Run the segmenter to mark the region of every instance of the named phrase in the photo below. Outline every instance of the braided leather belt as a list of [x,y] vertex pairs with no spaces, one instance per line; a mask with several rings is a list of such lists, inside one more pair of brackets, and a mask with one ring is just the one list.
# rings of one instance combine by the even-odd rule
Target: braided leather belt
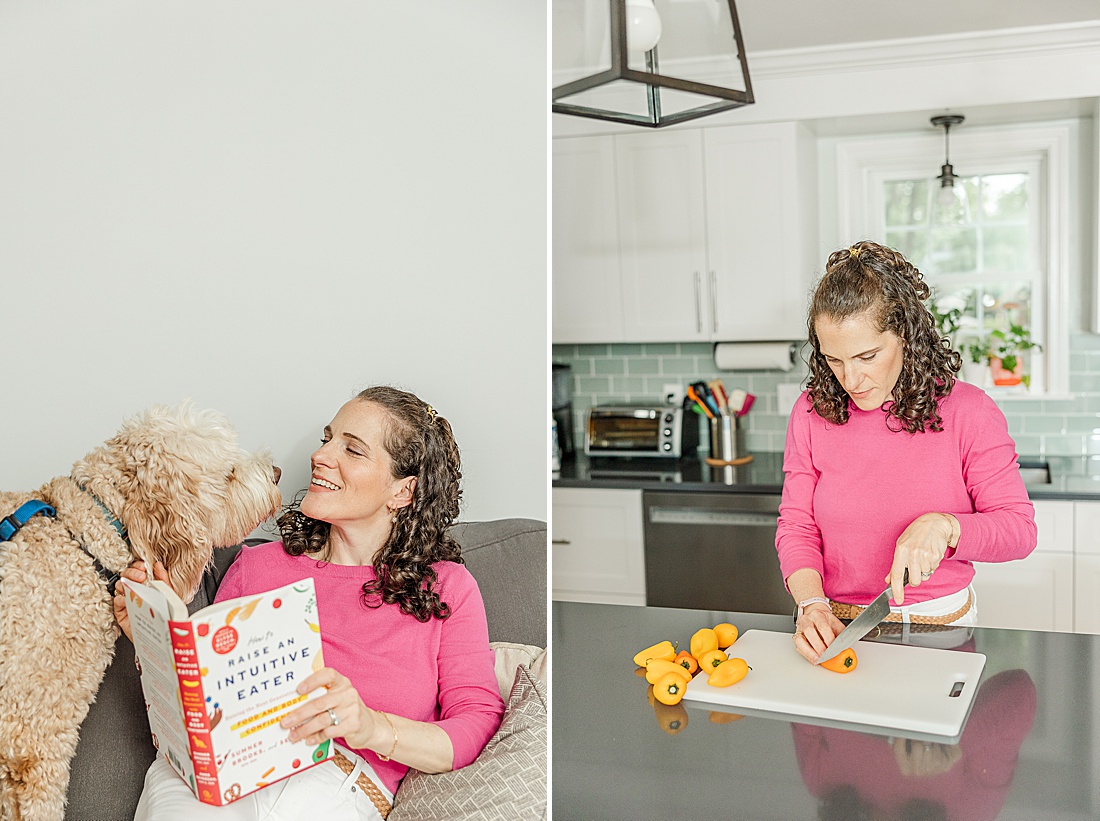
[[[369,797],[384,820],[392,810],[392,806],[380,789],[366,773],[361,771],[355,783]],[[354,770],[354,763],[337,749],[332,760],[345,774],[350,775]]]
[[[946,625],[953,622],[968,612],[972,605],[972,599],[968,590],[967,599],[963,606],[955,612],[943,615],[933,616],[910,615],[909,619],[910,623],[919,624]],[[849,620],[857,617],[865,608],[860,606],[833,601],[829,603],[836,618]],[[891,622],[903,622],[902,614],[891,612],[885,617],[884,621]]]

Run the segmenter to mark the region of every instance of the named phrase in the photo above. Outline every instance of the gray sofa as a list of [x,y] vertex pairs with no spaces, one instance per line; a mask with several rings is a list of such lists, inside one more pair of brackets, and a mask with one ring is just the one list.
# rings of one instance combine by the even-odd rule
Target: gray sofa
[[[82,821],[130,821],[139,798],[146,769],[155,757],[132,646],[125,637],[120,637],[113,660],[82,728],[77,753],[72,764],[66,818]],[[493,521],[455,524],[453,531],[469,570],[477,579],[486,607],[490,640],[546,647],[547,553],[546,524],[529,519],[505,519]],[[235,557],[240,547],[216,550],[214,572],[191,606],[192,612],[211,602],[217,581]]]

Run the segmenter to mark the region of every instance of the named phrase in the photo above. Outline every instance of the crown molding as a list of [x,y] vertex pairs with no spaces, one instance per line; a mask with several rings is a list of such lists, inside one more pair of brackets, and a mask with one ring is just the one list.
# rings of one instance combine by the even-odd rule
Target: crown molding
[[1019,56],[1038,57],[1084,51],[1100,51],[1100,20],[1084,22],[911,38],[850,43],[826,46],[754,52],[748,50],[747,58],[753,79],[854,71],[871,71],[886,68],[940,64],[947,62],[985,60]]

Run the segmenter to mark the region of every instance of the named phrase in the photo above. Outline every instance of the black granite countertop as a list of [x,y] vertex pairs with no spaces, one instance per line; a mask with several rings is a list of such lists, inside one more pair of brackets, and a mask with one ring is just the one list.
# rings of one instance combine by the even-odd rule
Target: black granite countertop
[[[561,471],[553,476],[552,487],[632,489],[695,492],[780,493],[783,485],[782,453],[762,452],[753,454],[752,462],[734,467],[713,467],[707,464],[704,453],[678,459],[654,457],[589,457],[582,453],[572,454],[563,460]],[[1026,470],[1029,494],[1032,500],[1072,501],[1100,501],[1100,456],[1049,456],[1020,455],[1020,463]]]
[[781,493],[783,481],[782,453],[754,453],[751,461],[744,465],[725,467],[710,467],[703,454],[678,459],[655,457],[590,457],[578,452],[572,457],[563,460],[561,472],[553,478],[553,487],[592,487],[695,492],[707,491],[745,493]]
[[[1100,636],[973,627],[943,633],[934,645],[950,652],[985,654],[986,661],[972,709],[958,740],[931,740],[901,731],[878,730],[802,717],[718,708],[695,700],[668,707],[650,697],[646,680],[635,675],[630,654],[661,639],[683,642],[697,629],[729,620],[744,633],[752,629],[793,633],[791,617],[663,608],[553,602],[552,641],[554,656],[553,767],[553,816],[564,819],[692,819],[713,818],[809,820],[874,818],[1079,820],[1096,819],[1100,810],[1100,691],[1095,660],[1100,659]],[[914,633],[910,638],[884,637],[879,640],[930,644],[932,637]],[[862,668],[851,674],[856,687]]]

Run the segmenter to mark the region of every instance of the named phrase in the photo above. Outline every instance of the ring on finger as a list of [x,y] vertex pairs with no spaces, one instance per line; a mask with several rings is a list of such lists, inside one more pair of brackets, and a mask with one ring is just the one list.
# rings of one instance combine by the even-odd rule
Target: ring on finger
[[339,725],[340,720],[335,712],[335,710],[330,708],[327,712],[330,718],[331,724],[333,726]]
[[928,572],[921,572],[921,576],[922,580],[927,580],[932,577],[932,572],[930,571]]

